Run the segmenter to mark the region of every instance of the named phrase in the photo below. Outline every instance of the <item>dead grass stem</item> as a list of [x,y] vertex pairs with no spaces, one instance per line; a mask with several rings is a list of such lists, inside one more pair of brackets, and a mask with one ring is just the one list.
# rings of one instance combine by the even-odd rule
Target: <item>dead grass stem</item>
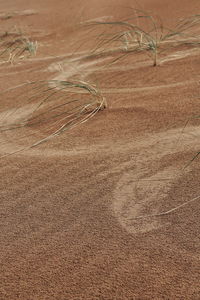
[[91,55],[104,55],[118,52],[122,54],[115,61],[125,55],[132,53],[144,52],[152,57],[153,65],[155,67],[158,63],[159,56],[168,50],[173,49],[181,45],[193,46],[200,46],[200,15],[196,15],[180,20],[173,29],[166,28],[158,17],[154,17],[144,12],[134,10],[133,16],[128,18],[127,20],[107,21],[97,21],[87,22],[83,25],[90,29],[99,26],[102,28],[103,32],[97,35],[97,44]]
[[16,142],[20,143],[29,136],[34,135],[34,139],[29,148],[32,148],[58,135],[87,121],[95,115],[98,111],[103,109],[106,107],[106,103],[105,99],[94,85],[81,81],[68,81],[50,80],[48,81],[30,82],[13,89],[10,89],[0,94],[0,98],[7,98],[8,102],[8,108],[14,97],[16,98],[18,103],[15,108],[10,109],[1,119],[0,124],[0,130],[1,134],[15,130],[19,133],[19,130],[22,130],[23,134],[19,134]]

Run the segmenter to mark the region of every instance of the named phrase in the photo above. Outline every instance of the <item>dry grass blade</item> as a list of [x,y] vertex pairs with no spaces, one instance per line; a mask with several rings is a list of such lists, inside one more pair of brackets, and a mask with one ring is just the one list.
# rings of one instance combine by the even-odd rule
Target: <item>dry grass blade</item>
[[151,56],[155,67],[158,63],[158,55],[168,50],[181,45],[198,46],[200,43],[200,36],[199,32],[200,28],[200,15],[196,15],[179,21],[173,30],[164,27],[162,22],[158,17],[154,17],[144,12],[138,11],[134,11],[132,18],[126,20],[108,21],[98,21],[85,23],[86,28],[92,28],[99,25],[103,30],[103,33],[97,35],[97,45],[92,54],[102,55],[119,52],[126,54],[133,53],[144,52]]
[[[20,86],[16,88],[10,89],[0,94],[1,102],[7,103],[7,110],[3,109],[1,110],[0,130],[3,141],[0,145],[6,147],[9,142],[9,140],[15,138],[14,143],[22,150],[26,148],[31,148],[44,142],[55,136],[59,135],[65,131],[85,122],[95,115],[100,110],[104,109],[106,105],[105,100],[99,92],[94,86],[82,81],[68,81],[50,80],[48,81],[31,82]],[[15,108],[13,108],[13,99],[17,99]],[[19,151],[17,149],[14,153]]]
[[0,61],[7,62],[12,62],[17,59],[23,59],[36,54],[37,48],[37,42],[32,41],[25,37],[21,32],[17,30],[12,30],[14,31],[9,31],[1,33],[0,36]]
[[140,216],[133,218],[130,219],[132,220],[143,219],[155,217],[160,217],[168,215],[182,208],[187,205],[200,199],[200,196],[196,196],[198,197],[195,197],[175,207],[166,211],[160,212],[160,213],[145,215]]

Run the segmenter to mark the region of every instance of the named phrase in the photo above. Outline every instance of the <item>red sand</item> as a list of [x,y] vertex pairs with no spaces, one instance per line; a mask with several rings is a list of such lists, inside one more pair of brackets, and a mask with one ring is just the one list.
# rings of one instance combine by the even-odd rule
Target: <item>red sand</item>
[[[145,56],[146,63],[140,65],[134,55],[114,65],[108,70],[98,71],[93,60],[76,65],[75,77],[84,74],[84,79],[98,82],[103,91],[108,103],[108,108],[84,124],[34,149],[29,150],[1,159],[0,234],[0,300],[93,300],[97,299],[110,300],[142,300],[161,299],[200,300],[200,201],[196,200],[165,216],[136,219],[138,216],[166,211],[200,195],[199,188],[199,159],[195,160],[188,168],[182,169],[200,148],[199,137],[200,132],[199,120],[191,120],[182,134],[182,128],[189,117],[199,114],[199,104],[200,92],[199,86],[200,52],[192,52],[187,56],[180,58],[170,57],[161,65],[155,68],[151,67],[151,61]],[[20,11],[33,8],[38,13],[31,16],[18,16],[2,21],[2,28],[9,28],[14,25],[24,27],[39,43],[38,55],[32,60],[1,65],[0,84],[1,89],[17,85],[28,80],[63,78],[71,78],[69,67],[62,55],[72,52],[79,47],[81,32],[72,26],[82,21],[108,15],[125,16],[132,1],[103,1],[89,0],[85,1],[47,0],[40,1],[8,0],[0,4],[0,12]],[[188,16],[199,12],[200,6],[199,0],[173,0],[168,1],[152,0],[141,0],[140,9],[153,11],[160,16],[168,26],[173,25],[178,18]],[[16,148],[16,132],[0,135],[2,151],[11,151]],[[187,49],[179,49],[183,55],[187,55]],[[1,112],[5,104],[1,103]],[[58,64],[62,67],[59,72]]]

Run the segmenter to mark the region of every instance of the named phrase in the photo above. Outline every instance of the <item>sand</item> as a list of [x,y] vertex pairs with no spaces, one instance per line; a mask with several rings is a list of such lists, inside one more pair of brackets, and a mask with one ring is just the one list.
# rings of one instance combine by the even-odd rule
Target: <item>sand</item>
[[[111,16],[122,17],[127,15],[132,1],[100,1],[92,0],[82,1],[46,0],[40,1],[8,0],[0,4],[0,15],[15,12],[11,18],[1,20],[3,29],[18,25],[39,43],[37,55],[32,58],[0,65],[0,90],[16,86],[27,81],[50,79],[71,80],[77,78],[98,83],[108,103],[108,107],[83,124],[35,148],[26,150],[3,158],[4,153],[11,153],[32,144],[31,132],[39,139],[42,133],[28,130],[4,132],[0,134],[0,201],[0,300],[96,300],[150,300],[173,299],[200,300],[200,198],[187,202],[199,196],[199,158],[184,168],[199,150],[200,123],[198,119],[191,119],[184,129],[185,122],[190,118],[199,114],[200,91],[199,87],[200,49],[181,48],[166,55],[157,67],[152,67],[152,61],[146,56],[131,55],[104,69],[99,68],[106,62],[106,57],[86,59],[84,57],[92,47],[92,40],[80,46],[84,33],[75,25],[83,21]],[[198,0],[170,0],[166,2],[158,0],[141,0],[138,8],[152,11],[160,16],[167,26],[173,26],[179,18],[198,13],[200,5]],[[31,107],[25,104],[17,114],[12,110],[17,101],[12,90],[13,99],[2,98],[0,108],[1,119],[8,124],[29,113]],[[178,206],[182,207],[168,214],[157,217],[153,215],[169,211]],[[76,52],[76,61],[69,55]]]

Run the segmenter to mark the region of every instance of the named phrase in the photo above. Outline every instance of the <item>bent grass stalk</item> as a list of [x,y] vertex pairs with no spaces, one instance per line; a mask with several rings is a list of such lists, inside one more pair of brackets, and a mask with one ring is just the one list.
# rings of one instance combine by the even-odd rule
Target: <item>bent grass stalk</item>
[[0,61],[13,63],[14,60],[19,59],[23,59],[36,54],[38,46],[37,42],[29,40],[29,38],[25,37],[19,30],[16,30],[12,31],[7,31],[3,33],[0,34]]
[[[154,67],[158,64],[158,56],[167,50],[182,45],[195,46],[200,45],[200,15],[195,15],[185,19],[180,20],[173,30],[164,27],[162,23],[159,19],[147,14],[143,12],[136,11],[132,18],[122,21],[116,21],[108,22],[104,21],[86,22],[84,25],[90,28],[98,25],[104,28],[103,33],[99,34],[97,37],[98,42],[96,47],[93,51],[92,55],[102,55],[120,52],[124,55],[131,53],[142,52],[149,54],[152,58]],[[138,24],[143,21],[142,25]],[[118,60],[120,57],[115,60]]]
[[[50,139],[87,121],[95,115],[98,111],[103,110],[106,106],[106,100],[95,86],[82,81],[68,81],[51,80],[47,81],[31,82],[14,89],[10,89],[0,94],[0,98],[4,97],[8,94],[11,102],[14,96],[19,101],[19,105],[15,108],[11,110],[10,114],[0,120],[0,130],[1,134],[8,132],[12,134],[13,129],[18,133],[17,143],[24,143],[24,140],[32,136],[33,138],[30,146],[21,148],[20,152],[25,149],[32,148]],[[19,130],[22,130],[22,135],[19,135]],[[11,92],[14,92],[13,96],[11,96]],[[20,151],[14,151],[12,154]],[[23,133],[27,131],[27,135]],[[9,155],[7,154],[2,157]]]

